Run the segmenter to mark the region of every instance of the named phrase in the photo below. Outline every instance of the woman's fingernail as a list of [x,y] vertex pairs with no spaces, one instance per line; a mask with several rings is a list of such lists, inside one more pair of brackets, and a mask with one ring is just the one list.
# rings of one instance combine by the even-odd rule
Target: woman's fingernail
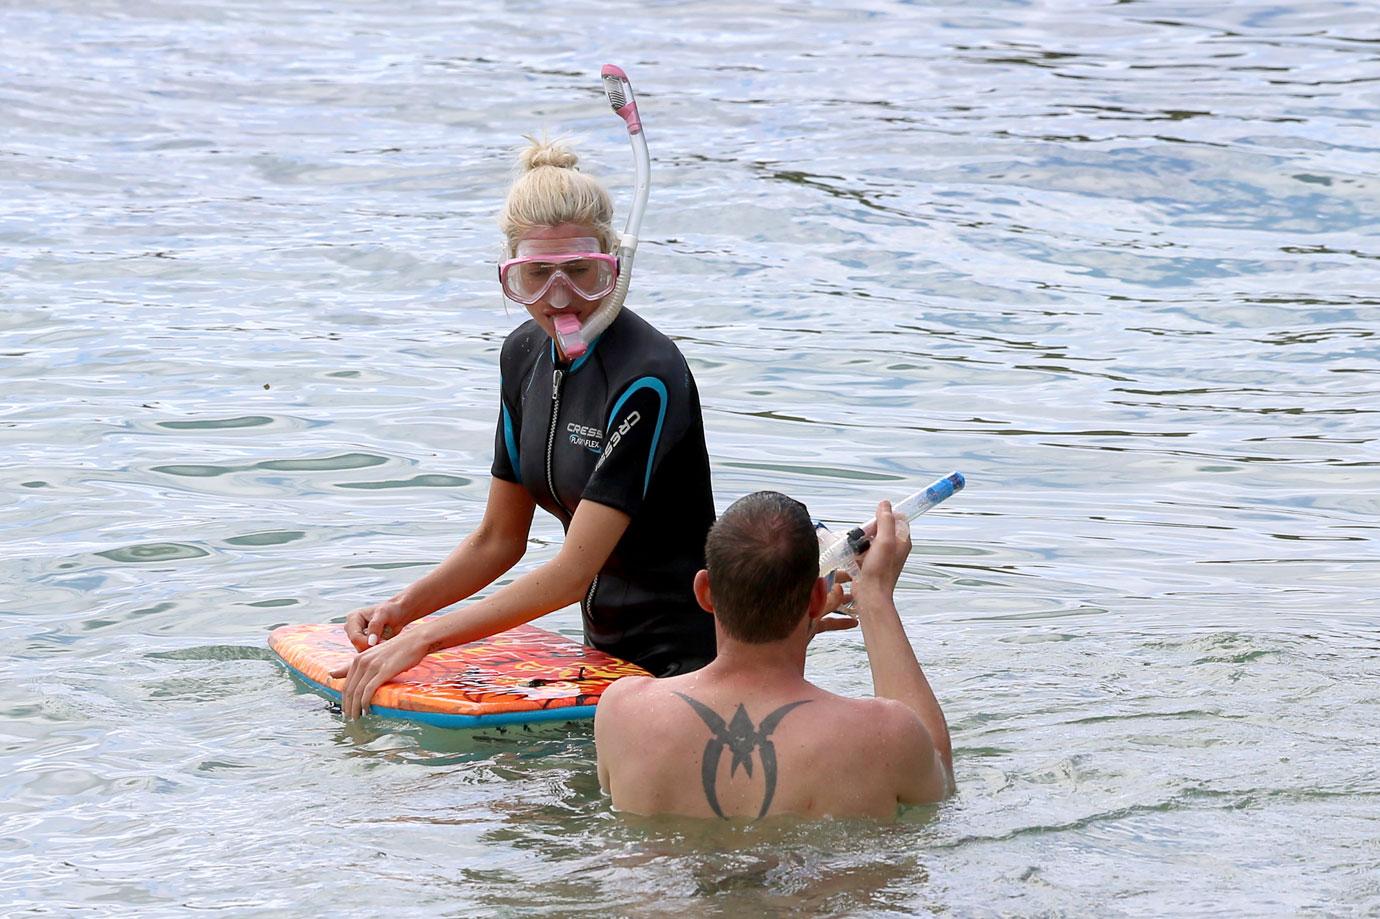
[[369,636],[368,643],[371,647],[377,644],[378,640],[378,634],[370,634]]

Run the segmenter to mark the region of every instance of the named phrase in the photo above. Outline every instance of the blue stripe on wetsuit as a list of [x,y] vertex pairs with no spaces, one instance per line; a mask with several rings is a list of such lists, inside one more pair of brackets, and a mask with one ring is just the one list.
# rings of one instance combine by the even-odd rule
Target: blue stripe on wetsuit
[[501,405],[505,444],[513,471],[519,484],[522,482],[520,459],[511,418],[506,404]]
[[634,393],[640,389],[651,389],[659,395],[660,407],[647,462],[643,494],[644,498],[649,486],[653,463],[664,422],[668,398],[665,386],[659,379],[651,376],[645,376],[632,383],[616,403],[610,415],[606,430],[612,431],[614,420],[623,406]]

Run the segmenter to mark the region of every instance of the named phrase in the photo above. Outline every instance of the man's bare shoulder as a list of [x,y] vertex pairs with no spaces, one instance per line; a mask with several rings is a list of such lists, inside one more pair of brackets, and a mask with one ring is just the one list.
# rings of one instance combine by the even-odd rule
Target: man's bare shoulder
[[855,738],[859,749],[866,750],[870,762],[895,770],[901,781],[900,800],[904,803],[927,803],[940,800],[948,795],[952,789],[953,780],[941,758],[933,738],[917,714],[901,701],[883,698],[851,699],[858,706],[860,716],[854,723],[861,736]]
[[914,711],[902,702],[892,699],[880,697],[866,697],[864,698],[849,698],[848,701],[858,708],[860,712],[865,712],[870,719],[877,719],[890,727],[905,730],[916,729],[928,736],[921,721]]
[[654,677],[646,676],[625,676],[616,680],[606,687],[600,697],[599,702],[600,706],[611,703],[616,705],[622,702],[635,700],[645,694],[646,690],[651,689],[658,682]]
[[620,678],[606,687],[601,695],[595,710],[594,729],[599,780],[602,788],[609,789],[609,757],[628,748],[631,741],[628,728],[642,720],[639,716],[644,708],[643,700],[650,690],[654,691],[656,680],[651,677],[628,676]]
[[928,765],[934,755],[933,739],[915,712],[903,703],[892,699],[872,697],[850,697],[827,693],[826,711],[818,713],[811,730],[836,739],[847,737],[849,747],[859,756],[868,758],[883,754],[885,759],[924,763]]
[[857,730],[868,733],[903,731],[908,732],[915,727],[924,732],[923,726],[914,712],[902,703],[891,699],[876,697],[857,697],[841,695],[820,689],[822,703],[833,711],[836,716]]
[[606,687],[599,698],[595,713],[596,728],[601,726],[605,727],[624,720],[627,714],[645,705],[649,697],[655,695],[657,679],[649,676],[625,676],[616,680]]
[[620,726],[626,722],[638,723],[645,718],[650,710],[665,704],[668,698],[673,699],[672,691],[674,684],[684,680],[684,676],[659,679],[648,676],[627,676],[616,680],[604,689],[596,708],[596,728],[601,720],[608,726]]

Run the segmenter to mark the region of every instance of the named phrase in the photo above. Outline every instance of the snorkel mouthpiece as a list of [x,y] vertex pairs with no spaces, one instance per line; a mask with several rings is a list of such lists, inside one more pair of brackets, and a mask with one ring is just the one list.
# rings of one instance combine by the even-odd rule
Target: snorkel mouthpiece
[[588,348],[588,344],[583,336],[581,325],[577,317],[569,314],[562,314],[555,317],[553,321],[557,335],[559,347],[562,353],[567,359],[574,360],[584,355]]

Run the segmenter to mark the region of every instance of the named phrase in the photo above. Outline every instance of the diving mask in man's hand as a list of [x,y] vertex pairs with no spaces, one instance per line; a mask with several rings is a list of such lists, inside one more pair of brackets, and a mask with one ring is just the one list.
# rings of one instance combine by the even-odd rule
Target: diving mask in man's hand
[[[589,301],[599,301],[613,291],[618,277],[618,263],[615,257],[602,252],[595,238],[581,237],[562,239],[526,239],[518,243],[516,257],[500,263],[499,274],[503,291],[511,300],[527,305],[551,298],[562,300],[561,292]],[[559,308],[565,303],[552,303]]]

